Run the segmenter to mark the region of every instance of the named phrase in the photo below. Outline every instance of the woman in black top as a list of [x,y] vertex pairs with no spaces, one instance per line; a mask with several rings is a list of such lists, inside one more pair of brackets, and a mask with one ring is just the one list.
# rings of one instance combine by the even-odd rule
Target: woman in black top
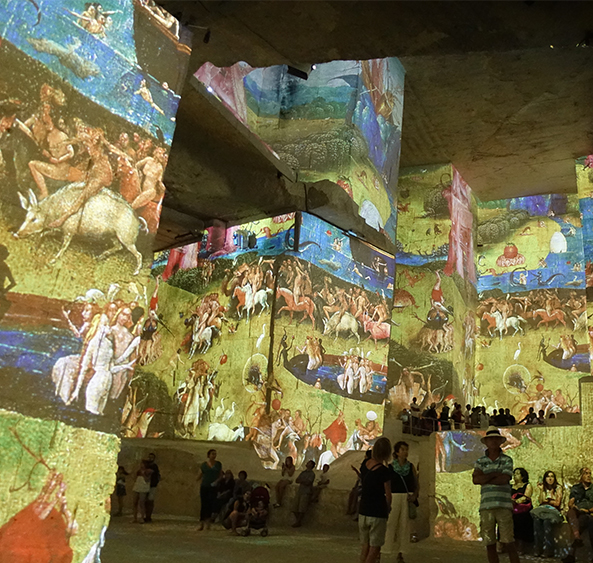
[[380,437],[372,448],[372,457],[364,463],[364,471],[361,471],[362,479],[362,491],[359,510],[359,529],[362,546],[360,563],[375,563],[380,555],[381,547],[384,543],[387,521],[391,507],[391,475],[389,470],[386,466],[391,454],[391,444],[388,438]]

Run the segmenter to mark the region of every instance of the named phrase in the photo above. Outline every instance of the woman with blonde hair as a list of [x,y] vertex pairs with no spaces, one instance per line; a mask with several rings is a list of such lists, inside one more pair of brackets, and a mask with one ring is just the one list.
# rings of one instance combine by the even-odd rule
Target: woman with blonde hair
[[362,546],[360,558],[360,563],[376,563],[380,555],[381,548],[384,543],[388,517],[391,509],[391,475],[387,465],[391,452],[391,444],[388,438],[382,437],[375,442],[370,459],[366,460],[361,467],[362,490],[359,511],[359,529]]

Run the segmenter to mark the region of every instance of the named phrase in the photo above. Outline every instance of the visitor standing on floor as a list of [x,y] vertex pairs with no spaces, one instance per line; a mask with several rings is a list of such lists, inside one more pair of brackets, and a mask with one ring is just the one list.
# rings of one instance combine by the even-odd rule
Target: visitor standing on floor
[[315,466],[315,462],[311,460],[306,463],[306,469],[300,473],[295,482],[300,485],[299,486],[295,500],[294,512],[296,520],[292,527],[300,527],[305,513],[309,505],[313,488],[315,478],[315,474],[313,470]]
[[[418,480],[415,466],[408,461],[409,445],[403,441],[395,443],[393,451],[393,460],[390,466],[391,476],[391,490],[392,496],[391,511],[388,518],[384,549],[385,554],[397,553],[397,562],[404,562],[403,553],[409,543],[410,534],[409,527],[409,512],[416,509],[418,493]],[[413,502],[413,508],[408,505]]]
[[145,517],[144,521],[147,523],[152,523],[152,515],[154,508],[154,504],[156,495],[157,487],[161,479],[159,468],[155,461],[156,457],[154,453],[150,453],[148,456],[147,468],[151,471],[150,480],[150,488],[145,505]]
[[207,459],[200,467],[200,472],[197,480],[201,482],[200,491],[201,508],[200,513],[200,523],[198,531],[203,530],[205,525],[209,528],[213,514],[216,508],[217,486],[219,480],[222,476],[222,463],[216,460],[217,454],[216,449],[210,449],[207,453]]
[[391,444],[388,438],[380,437],[372,448],[371,458],[364,462],[364,470],[361,470],[362,490],[359,508],[359,531],[362,547],[360,557],[360,563],[376,563],[380,557],[381,549],[385,542],[386,528],[392,500],[391,485],[391,473],[387,466],[391,455]]
[[520,560],[514,543],[511,489],[510,481],[513,475],[513,462],[511,458],[503,453],[501,447],[506,441],[496,427],[489,427],[481,441],[486,445],[487,449],[484,455],[476,461],[473,476],[473,484],[481,486],[480,519],[480,528],[481,536],[486,546],[489,563],[499,563],[499,558],[496,547],[497,541],[497,525],[501,543],[503,543],[509,556],[510,563],[518,563]]
[[126,485],[126,478],[129,474],[121,464],[118,468],[116,475],[116,491],[115,489],[118,505],[118,510],[113,516],[122,516],[123,510],[124,499],[127,494]]
[[139,469],[136,474],[136,480],[133,488],[134,496],[133,506],[134,510],[133,519],[134,524],[143,522],[146,517],[146,501],[150,488],[150,481],[151,471],[148,467],[148,462],[143,460]]

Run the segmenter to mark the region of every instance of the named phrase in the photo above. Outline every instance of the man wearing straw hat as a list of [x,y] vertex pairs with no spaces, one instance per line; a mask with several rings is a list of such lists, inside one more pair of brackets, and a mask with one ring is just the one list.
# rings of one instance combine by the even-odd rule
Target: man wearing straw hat
[[520,563],[514,541],[511,490],[510,481],[513,474],[513,462],[510,457],[502,453],[501,447],[506,440],[496,427],[491,426],[487,429],[486,434],[481,440],[487,447],[485,455],[476,461],[473,476],[473,483],[481,486],[480,518],[481,536],[486,546],[489,563],[500,563],[496,547],[497,539],[496,529],[497,525],[501,543],[504,545],[509,556],[510,563]]

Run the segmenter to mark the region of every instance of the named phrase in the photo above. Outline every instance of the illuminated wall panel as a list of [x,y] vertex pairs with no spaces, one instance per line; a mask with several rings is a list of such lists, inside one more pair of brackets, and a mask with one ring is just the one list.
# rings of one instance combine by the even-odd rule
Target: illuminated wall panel
[[402,120],[404,69],[396,58],[361,61],[336,61],[315,65],[305,80],[290,74],[286,65],[254,69],[242,62],[227,68],[218,68],[207,62],[197,71],[196,77],[233,112],[236,117],[254,132],[283,160],[299,173],[299,180],[307,182],[329,180],[336,183],[336,189],[343,189],[358,205],[360,215],[374,228],[394,239],[397,215],[395,193],[398,175]]
[[[252,442],[265,467],[274,468],[290,454],[299,465],[308,459],[327,464],[350,449],[367,449],[381,432],[387,380],[387,363],[394,258],[307,213],[281,216],[233,227],[209,229],[203,240],[156,257],[153,273],[159,284],[156,292],[160,322],[155,337],[159,342],[159,356],[142,368],[166,391],[170,400],[168,411],[159,411],[154,383],[154,397],[139,389],[134,399],[152,418],[144,436],[174,435],[183,438],[229,441],[242,439]],[[201,346],[207,331],[213,332],[211,345]]]
[[[583,249],[584,257],[584,264],[586,280],[587,308],[587,319],[590,319],[593,312],[593,268],[593,175],[592,171],[593,163],[593,155],[580,158],[576,162],[576,175],[580,212],[581,212]],[[589,320],[588,325],[588,338],[591,355],[593,352],[591,347],[593,343],[593,329]]]
[[408,169],[401,172],[398,194],[398,219],[395,291],[394,289],[392,317],[395,326],[392,331],[389,358],[389,411],[392,416],[399,416],[415,397],[423,410],[434,402],[439,406],[445,402],[455,401],[475,404],[476,390],[474,382],[475,326],[475,303],[474,226],[475,204],[470,189],[451,165]]
[[[151,328],[156,321],[147,288],[153,237],[157,229],[164,190],[162,179],[175,126],[175,117],[189,53],[188,39],[176,20],[152,2],[109,0],[98,4],[61,0],[26,2],[7,0],[0,3],[0,65],[3,75],[0,90],[0,251],[3,293],[0,298],[0,415],[0,441],[5,455],[0,469],[0,484],[10,489],[0,512],[0,551],[11,558],[15,537],[29,529],[47,534],[52,525],[60,552],[44,559],[59,561],[96,561],[99,553],[90,553],[108,519],[105,499],[111,494],[122,408],[133,427],[142,426],[130,404],[129,382],[151,353]],[[20,530],[12,518],[22,509],[27,511]],[[40,507],[45,501],[58,504],[48,515]],[[72,530],[61,533],[76,520],[79,531]],[[28,477],[27,468],[42,460]]]
[[480,203],[479,212],[478,241],[481,245],[478,260],[480,302],[477,310],[480,329],[478,344],[478,361],[484,369],[477,376],[481,396],[486,397],[486,406],[510,408],[519,421],[527,414],[529,407],[557,413],[579,413],[578,379],[589,372],[589,348],[586,325],[585,264],[579,202],[575,196],[557,195],[544,195]]
[[367,449],[381,433],[384,401],[387,388],[387,358],[390,330],[390,306],[393,283],[394,262],[392,257],[354,238],[313,216],[303,213],[298,252],[278,259],[277,296],[274,309],[274,355],[273,376],[285,393],[271,402],[272,422],[282,428],[281,418],[288,419],[298,411],[301,419],[295,436],[277,444],[277,454],[281,459],[298,451],[299,460],[315,459],[320,467],[352,449]]

